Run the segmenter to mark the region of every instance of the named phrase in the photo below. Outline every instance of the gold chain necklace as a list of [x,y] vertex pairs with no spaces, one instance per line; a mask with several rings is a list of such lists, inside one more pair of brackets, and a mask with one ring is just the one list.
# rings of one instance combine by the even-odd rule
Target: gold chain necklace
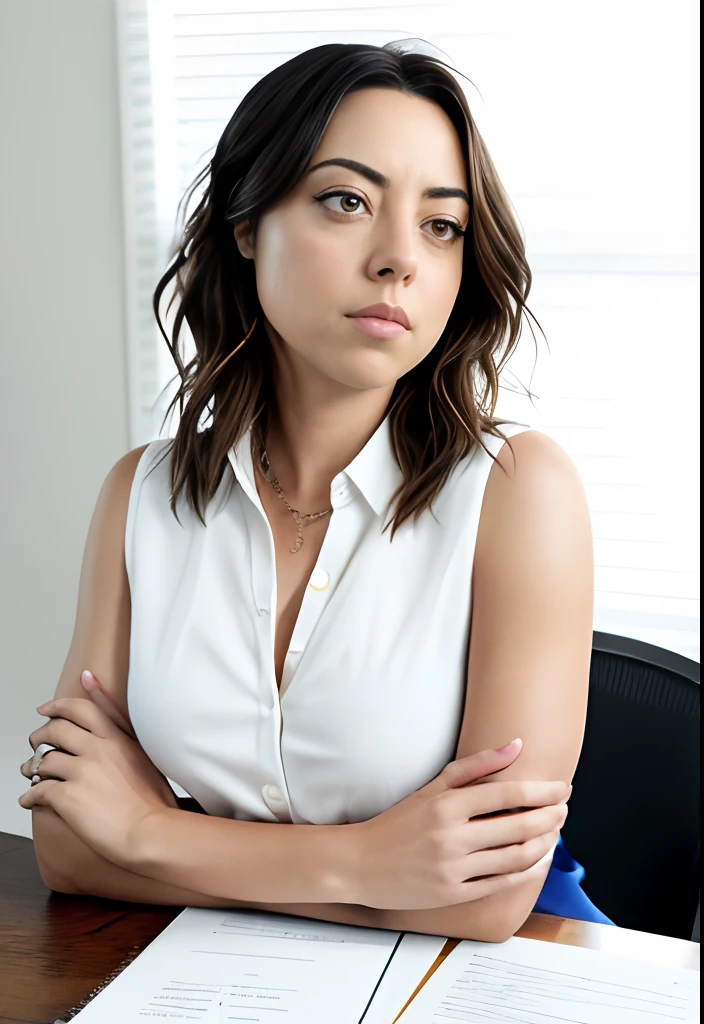
[[303,527],[308,525],[312,522],[329,514],[333,511],[332,507],[317,513],[302,514],[291,506],[284,494],[277,479],[273,474],[266,450],[261,447],[260,461],[264,477],[271,485],[276,493],[280,497],[288,511],[292,514],[297,525],[297,537],[294,547],[290,549],[290,553],[297,553],[303,543]]

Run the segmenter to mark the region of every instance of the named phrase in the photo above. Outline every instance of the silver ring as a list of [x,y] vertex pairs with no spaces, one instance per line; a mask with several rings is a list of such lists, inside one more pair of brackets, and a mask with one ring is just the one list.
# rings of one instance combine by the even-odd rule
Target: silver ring
[[43,757],[49,752],[59,748],[55,746],[47,743],[41,743],[35,750],[31,764],[31,770],[33,774],[37,773]]
[[31,786],[33,786],[42,781],[41,776],[37,774],[34,774],[31,779]]

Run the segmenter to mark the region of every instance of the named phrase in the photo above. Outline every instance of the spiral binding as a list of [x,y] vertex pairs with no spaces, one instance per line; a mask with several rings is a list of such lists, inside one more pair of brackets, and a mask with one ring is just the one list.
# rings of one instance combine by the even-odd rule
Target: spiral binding
[[123,970],[131,964],[142,951],[142,947],[134,947],[125,957],[120,963],[100,984],[93,989],[61,1018],[53,1022],[53,1024],[66,1024],[71,1020],[83,1009],[105,988],[121,974]]

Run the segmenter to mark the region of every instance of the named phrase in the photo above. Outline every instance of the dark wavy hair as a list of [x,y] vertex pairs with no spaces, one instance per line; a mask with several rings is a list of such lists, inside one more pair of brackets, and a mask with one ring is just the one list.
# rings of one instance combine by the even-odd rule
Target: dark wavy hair
[[[391,536],[404,521],[429,509],[455,466],[479,444],[493,457],[481,439],[481,431],[506,439],[495,416],[500,371],[518,343],[532,277],[516,217],[462,91],[442,60],[424,53],[403,51],[402,41],[380,47],[364,44],[326,44],[302,52],[260,79],[239,104],[217,144],[213,157],[187,190],[178,209],[206,181],[201,200],[185,224],[169,266],[155,288],[153,305],[159,328],[170,349],[181,383],[167,410],[165,420],[178,402],[180,418],[176,433],[164,452],[171,452],[171,509],[177,519],[176,502],[182,491],[203,524],[203,511],[221,483],[229,452],[251,425],[255,441],[263,441],[275,399],[271,345],[263,325],[252,261],[240,256],[232,226],[247,218],[256,236],[258,220],[267,208],[287,195],[302,178],[341,99],[350,92],[371,87],[389,88],[431,100],[445,111],[458,133],[465,161],[471,202],[459,292],[442,335],[427,357],[397,381],[387,410],[393,449],[404,479],[392,500]],[[173,278],[175,287],[166,312],[177,302],[171,340],[159,317],[159,300]],[[184,366],[178,339],[185,318],[195,343],[195,356]]]

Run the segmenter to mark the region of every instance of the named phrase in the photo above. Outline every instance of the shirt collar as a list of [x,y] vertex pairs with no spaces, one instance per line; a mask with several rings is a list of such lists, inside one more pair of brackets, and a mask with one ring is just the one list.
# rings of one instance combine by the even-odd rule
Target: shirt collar
[[250,426],[235,445],[228,451],[228,457],[234,471],[237,481],[253,503],[263,511],[256,485],[251,449],[251,437],[252,431]]
[[[395,492],[402,482],[403,476],[392,449],[389,423],[387,415],[367,443],[347,467],[333,480],[331,490],[338,488],[345,477],[349,478],[360,492],[377,516],[384,515]],[[251,428],[249,428],[228,454],[229,459],[238,481],[250,498],[257,506],[261,505],[257,491],[251,454]]]
[[395,492],[404,479],[392,448],[388,415],[363,448],[344,471],[357,487],[378,517],[384,515]]

